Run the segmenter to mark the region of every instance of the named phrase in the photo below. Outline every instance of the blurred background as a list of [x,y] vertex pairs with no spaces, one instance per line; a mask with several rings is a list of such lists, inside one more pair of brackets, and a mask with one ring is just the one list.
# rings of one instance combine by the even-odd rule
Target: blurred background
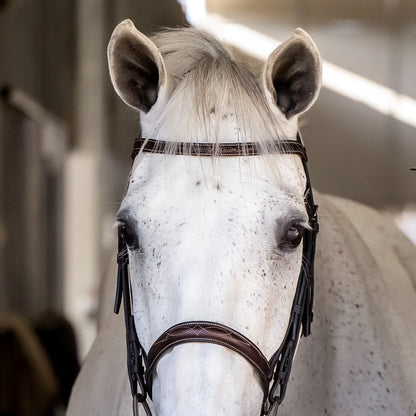
[[[115,256],[114,218],[126,186],[131,146],[138,133],[138,116],[123,104],[113,91],[107,70],[106,47],[112,31],[121,20],[129,17],[146,35],[164,26],[181,26],[189,23],[209,30],[254,59],[263,59],[297,27],[301,26],[313,37],[325,62],[323,88],[318,103],[301,119],[302,131],[309,153],[311,175],[314,187],[321,191],[353,199],[385,211],[416,243],[416,172],[409,170],[416,165],[416,3],[412,0],[353,0],[346,2],[325,0],[184,0],[0,0],[0,335],[1,339],[0,414],[28,414],[23,405],[12,412],[13,392],[8,387],[10,374],[26,374],[27,385],[19,385],[23,392],[30,388],[33,392],[29,408],[32,414],[63,414],[72,382],[95,336],[100,280],[114,268]],[[4,365],[5,353],[12,358]]]

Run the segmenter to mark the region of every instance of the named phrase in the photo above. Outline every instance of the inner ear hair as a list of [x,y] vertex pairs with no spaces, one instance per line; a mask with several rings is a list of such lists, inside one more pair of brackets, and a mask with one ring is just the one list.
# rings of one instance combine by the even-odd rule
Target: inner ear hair
[[308,108],[310,103],[313,98],[318,87],[316,76],[315,60],[306,46],[300,42],[296,42],[296,44],[291,44],[286,52],[282,57],[282,62],[277,62],[273,72],[273,84],[276,91],[277,106],[285,113],[287,118],[304,111]]
[[288,119],[295,115],[306,111],[313,103],[318,95],[321,83],[321,64],[319,55],[313,42],[307,34],[302,29],[297,29],[292,37],[287,41],[278,47],[272,54],[268,63],[271,67],[268,72],[271,78],[266,84],[273,88],[272,94],[280,110],[285,114]]

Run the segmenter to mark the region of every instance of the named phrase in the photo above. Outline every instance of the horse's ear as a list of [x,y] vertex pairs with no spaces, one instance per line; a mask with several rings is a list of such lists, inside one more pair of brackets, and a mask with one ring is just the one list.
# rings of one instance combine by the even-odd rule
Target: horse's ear
[[319,93],[321,85],[321,61],[319,53],[314,43],[309,35],[303,30],[298,27],[293,33],[291,38],[276,48],[268,58],[265,68],[264,77],[266,88],[281,111],[285,114],[288,119],[309,109],[315,101]]
[[108,57],[109,71],[114,88],[123,101],[129,105],[145,112],[148,112],[157,100],[163,86],[166,91],[167,76],[165,67],[162,56],[154,43],[143,34],[137,30],[131,20],[127,19],[120,23],[115,29],[111,37],[108,47]]

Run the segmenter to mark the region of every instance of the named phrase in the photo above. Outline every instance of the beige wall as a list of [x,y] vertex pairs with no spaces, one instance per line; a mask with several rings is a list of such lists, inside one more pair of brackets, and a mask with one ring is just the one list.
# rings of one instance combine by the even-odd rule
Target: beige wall
[[[272,13],[278,16],[287,18],[299,14],[307,14],[309,18],[314,20],[337,19],[359,19],[378,20],[386,17],[386,13],[390,13],[390,8],[395,2],[387,0],[357,0],[345,1],[323,0],[207,0],[207,5],[208,9],[220,13],[232,14],[236,9],[245,11],[246,12],[262,10],[267,13]],[[402,0],[398,3],[398,9],[401,19],[406,20],[411,20],[416,18],[416,2],[413,0]]]

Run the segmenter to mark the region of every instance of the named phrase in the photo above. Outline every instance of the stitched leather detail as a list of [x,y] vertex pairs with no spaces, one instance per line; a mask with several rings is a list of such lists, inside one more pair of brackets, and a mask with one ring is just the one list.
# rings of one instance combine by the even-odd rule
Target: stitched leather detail
[[234,143],[198,143],[176,142],[171,142],[141,138],[136,138],[132,153],[132,160],[139,152],[148,153],[168,154],[179,155],[209,157],[217,156],[222,157],[255,156],[266,154],[298,154],[303,160],[307,161],[306,151],[304,147],[300,142],[292,140],[278,141],[271,141],[260,146],[258,142]]
[[199,342],[216,344],[230,349],[236,352],[242,356],[256,368],[262,382],[263,391],[268,391],[268,386],[272,376],[272,371],[268,361],[256,345],[240,333],[224,325],[218,323],[203,321],[192,321],[178,324],[170,328],[161,335],[153,344],[148,353],[147,379],[149,379],[158,361],[167,350],[181,344]]

